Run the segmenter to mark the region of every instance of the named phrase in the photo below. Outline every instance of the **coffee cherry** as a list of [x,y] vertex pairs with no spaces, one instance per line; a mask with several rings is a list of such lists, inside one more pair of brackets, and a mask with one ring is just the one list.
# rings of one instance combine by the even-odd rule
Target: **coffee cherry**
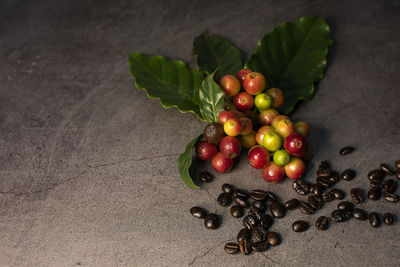
[[251,131],[251,133],[247,135],[238,135],[237,137],[240,142],[241,146],[244,148],[250,148],[256,145],[257,144],[256,139],[256,135],[255,131]]
[[272,152],[276,151],[281,148],[282,144],[282,140],[281,136],[277,133],[273,131],[271,131],[264,135],[263,141],[263,145],[268,151]]
[[283,104],[284,100],[283,94],[281,90],[277,88],[271,88],[267,90],[266,93],[272,97],[273,101],[272,103],[272,107],[277,108],[281,106]]
[[232,159],[237,157],[240,153],[241,149],[241,145],[238,139],[232,136],[227,136],[223,138],[222,139],[219,146],[219,148],[220,152],[226,157]]
[[234,96],[239,93],[241,86],[240,82],[239,81],[235,76],[231,75],[226,75],[222,77],[220,81],[220,86],[224,91],[226,96]]
[[238,81],[243,82],[244,79],[246,75],[252,72],[252,70],[248,69],[242,69],[238,71],[236,75],[236,77],[240,80]]
[[289,178],[294,180],[298,179],[305,173],[306,167],[304,161],[299,158],[295,157],[293,157],[288,164],[285,165],[284,170],[286,174]]
[[259,111],[262,111],[270,108],[272,104],[273,99],[272,98],[272,97],[267,94],[263,93],[256,95],[255,100],[254,98],[254,103],[256,107]]
[[266,148],[259,146],[257,146],[255,147],[249,151],[248,156],[248,160],[251,166],[255,168],[260,169],[269,164],[270,160],[269,159],[269,153]]
[[275,128],[276,132],[278,133],[284,138],[288,136],[294,132],[294,125],[291,121],[290,119],[282,119],[277,122],[274,128]]
[[306,137],[309,135],[310,129],[309,125],[307,123],[303,122],[296,122],[294,125],[295,128],[295,132],[302,134],[305,138]]
[[256,72],[252,72],[248,74],[244,77],[243,83],[243,87],[246,92],[251,95],[256,95],[262,92],[264,89],[266,85],[266,81],[264,75],[260,73]]
[[286,137],[284,141],[284,147],[288,153],[289,153],[293,155],[299,155],[299,153],[302,157],[301,153],[305,153],[305,152],[307,148],[307,142],[305,138],[305,137],[298,133],[292,133],[292,134]]
[[285,174],[283,167],[282,167],[278,165],[273,162],[270,162],[268,165],[263,168],[262,173],[263,179],[268,182],[275,183],[276,183],[282,180]]
[[222,125],[229,119],[234,117],[234,116],[231,112],[227,111],[224,110],[223,112],[222,110],[218,116],[218,122]]
[[259,121],[261,125],[271,125],[272,122],[275,117],[279,115],[279,112],[275,109],[267,109],[262,111],[261,111],[259,115]]
[[254,105],[254,97],[245,92],[240,92],[234,97],[234,101],[233,102],[236,108],[241,111],[246,111],[251,109]]
[[250,119],[245,117],[241,118],[239,118],[239,120],[241,124],[242,128],[242,132],[239,134],[246,135],[250,134],[253,129],[252,127],[252,123]]
[[223,128],[226,134],[230,136],[235,136],[239,135],[242,131],[242,126],[238,118],[231,118],[227,120],[224,125]]
[[290,155],[286,150],[282,149],[275,151],[273,155],[273,159],[274,163],[280,166],[284,166],[289,163],[290,159]]
[[273,127],[271,126],[266,125],[261,127],[260,128],[257,133],[256,136],[256,140],[259,145],[263,145],[263,139],[265,134],[272,131],[275,131]]
[[211,162],[213,167],[216,171],[221,173],[225,173],[230,171],[233,165],[233,160],[230,158],[225,157],[221,152],[219,152],[212,158]]
[[289,119],[290,121],[290,118],[288,116],[284,115],[279,115],[277,116],[272,120],[271,125],[272,126],[275,128],[278,122],[279,123],[281,120],[285,119]]
[[224,136],[224,131],[222,125],[221,125],[218,123],[211,123],[207,125],[204,130],[204,136],[207,141],[213,144],[218,145],[220,141]]
[[202,160],[210,160],[217,152],[217,147],[213,144],[210,143],[206,141],[201,141],[197,144],[196,149],[196,153],[198,157]]

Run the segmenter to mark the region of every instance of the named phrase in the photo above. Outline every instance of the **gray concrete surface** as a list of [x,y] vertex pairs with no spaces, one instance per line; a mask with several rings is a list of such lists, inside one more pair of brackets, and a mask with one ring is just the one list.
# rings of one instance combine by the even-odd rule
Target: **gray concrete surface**
[[[176,161],[188,141],[201,132],[205,124],[190,114],[181,114],[175,109],[164,110],[157,100],[149,100],[143,91],[136,90],[129,74],[126,52],[140,51],[149,54],[159,54],[193,63],[191,52],[192,40],[206,28],[231,40],[246,53],[250,54],[258,40],[271,28],[285,21],[295,21],[299,16],[321,14],[331,26],[334,44],[329,54],[329,65],[326,77],[320,84],[313,99],[298,106],[293,118],[310,122],[312,127],[311,142],[315,153],[306,179],[311,180],[319,160],[328,159],[337,171],[350,167],[357,169],[358,177],[350,182],[340,182],[338,186],[347,192],[354,186],[367,187],[366,173],[383,161],[391,163],[400,158],[399,83],[400,1],[169,1],[46,1],[2,0],[0,7],[0,266],[320,266],[398,266],[400,261],[400,223],[374,229],[366,222],[352,221],[331,227],[327,232],[319,232],[312,227],[309,231],[297,234],[289,230],[294,219],[304,219],[313,223],[318,216],[328,214],[338,202],[332,202],[313,216],[304,216],[296,210],[274,224],[273,229],[282,234],[283,244],[264,253],[247,256],[224,254],[223,243],[234,239],[241,223],[231,218],[226,208],[217,207],[215,200],[223,183],[228,182],[246,189],[262,188],[274,191],[284,199],[297,197],[288,180],[278,185],[267,185],[261,178],[260,172],[252,169],[243,158],[230,174],[217,176],[215,181],[199,190],[189,190],[179,178]],[[210,231],[189,214],[189,207],[199,205],[222,215],[223,223],[219,230]],[[393,212],[400,216],[399,205],[380,201],[360,205],[368,211]],[[345,157],[338,157],[338,148],[349,144],[358,148],[354,153]]]

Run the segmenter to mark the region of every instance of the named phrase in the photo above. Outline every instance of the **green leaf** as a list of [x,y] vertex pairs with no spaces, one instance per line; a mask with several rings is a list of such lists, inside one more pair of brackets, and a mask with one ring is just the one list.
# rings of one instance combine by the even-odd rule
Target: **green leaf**
[[332,43],[329,26],[319,15],[312,17],[303,17],[293,23],[284,23],[268,32],[258,44],[254,53],[248,60],[245,67],[264,74],[272,87],[278,87],[283,91],[284,97],[284,103],[280,110],[287,114],[291,112],[298,101],[311,98],[314,92],[314,83],[323,78],[327,62],[326,56],[328,52],[328,48]]
[[240,51],[231,43],[227,40],[217,35],[210,35],[207,30],[203,34],[195,38],[193,46],[193,52],[197,59],[197,64],[200,70],[209,73],[213,73],[217,68],[218,70],[215,76],[217,81],[219,81],[221,77],[227,74],[234,74],[242,68],[242,56]]
[[204,79],[199,90],[200,104],[200,110],[204,119],[210,123],[218,121],[218,114],[224,110],[224,99],[225,93],[221,88],[214,80],[215,71]]
[[189,173],[189,169],[192,163],[192,155],[193,149],[199,139],[200,140],[203,136],[203,134],[200,134],[199,136],[195,138],[190,142],[187,145],[184,153],[179,156],[178,162],[178,166],[181,178],[182,178],[188,187],[193,188],[200,188],[194,182],[191,177]]
[[135,78],[135,85],[137,89],[145,89],[149,98],[158,98],[164,108],[176,107],[181,113],[191,112],[198,116],[200,119],[204,120],[199,108],[200,103],[199,96],[199,88],[204,77],[202,73],[196,70],[190,70],[185,62],[181,61],[168,61],[164,56],[147,56],[141,53],[132,53],[128,55],[131,73]]

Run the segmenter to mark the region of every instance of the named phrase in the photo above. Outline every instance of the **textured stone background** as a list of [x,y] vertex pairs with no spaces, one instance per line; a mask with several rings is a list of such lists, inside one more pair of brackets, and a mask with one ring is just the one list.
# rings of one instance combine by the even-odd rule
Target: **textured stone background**
[[[356,168],[358,177],[350,182],[341,181],[338,187],[348,192],[352,186],[367,188],[366,173],[383,161],[391,163],[400,158],[399,83],[400,1],[185,1],[42,1],[2,0],[0,7],[0,266],[207,266],[398,266],[400,259],[400,223],[374,229],[366,222],[354,221],[332,226],[327,232],[319,232],[313,228],[304,233],[294,234],[289,227],[295,219],[306,219],[312,224],[318,216],[328,214],[338,202],[333,202],[312,216],[306,216],[295,210],[272,227],[283,236],[283,243],[263,254],[229,256],[223,250],[223,243],[233,239],[240,228],[240,221],[231,218],[226,208],[217,207],[215,200],[223,183],[228,182],[247,189],[261,188],[273,190],[285,200],[296,196],[288,180],[278,185],[269,185],[263,182],[259,172],[250,168],[244,157],[229,175],[219,175],[214,182],[200,190],[188,190],[179,177],[176,161],[188,141],[202,131],[205,124],[190,114],[181,114],[175,109],[164,110],[158,101],[148,99],[143,91],[135,90],[127,61],[126,52],[137,51],[193,62],[191,54],[192,40],[206,28],[231,40],[247,54],[252,52],[257,42],[269,29],[285,21],[293,21],[304,15],[321,14],[331,26],[334,44],[329,54],[329,65],[326,77],[320,84],[312,101],[301,104],[293,115],[293,119],[308,121],[312,127],[311,141],[315,155],[306,179],[313,180],[316,166],[321,159],[329,159],[335,169]],[[208,231],[187,210],[196,204],[222,215],[223,223],[218,231]],[[393,212],[400,216],[399,205],[380,201],[360,205],[368,211]],[[357,151],[345,157],[338,157],[338,148],[348,144],[355,146]]]

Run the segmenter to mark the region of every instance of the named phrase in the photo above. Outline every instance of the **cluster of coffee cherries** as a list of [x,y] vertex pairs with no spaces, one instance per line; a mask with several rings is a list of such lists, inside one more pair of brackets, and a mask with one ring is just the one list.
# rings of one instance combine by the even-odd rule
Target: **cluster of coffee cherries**
[[230,75],[223,76],[220,81],[220,87],[225,91],[225,102],[224,109],[218,116],[218,122],[209,124],[205,127],[204,134],[205,140],[199,142],[196,147],[196,153],[201,160],[211,160],[212,166],[217,172],[224,173],[229,172],[234,163],[234,159],[238,157],[243,147],[248,150],[248,160],[251,166],[257,169],[262,169],[262,175],[265,181],[276,183],[283,179],[285,175],[292,179],[299,179],[304,173],[306,169],[305,161],[311,156],[311,148],[308,144],[306,139],[310,131],[309,125],[304,122],[293,123],[287,115],[280,115],[277,109],[284,103],[284,98],[281,90],[277,88],[267,88],[267,83],[263,74],[247,69],[242,69],[237,72],[236,76]]

